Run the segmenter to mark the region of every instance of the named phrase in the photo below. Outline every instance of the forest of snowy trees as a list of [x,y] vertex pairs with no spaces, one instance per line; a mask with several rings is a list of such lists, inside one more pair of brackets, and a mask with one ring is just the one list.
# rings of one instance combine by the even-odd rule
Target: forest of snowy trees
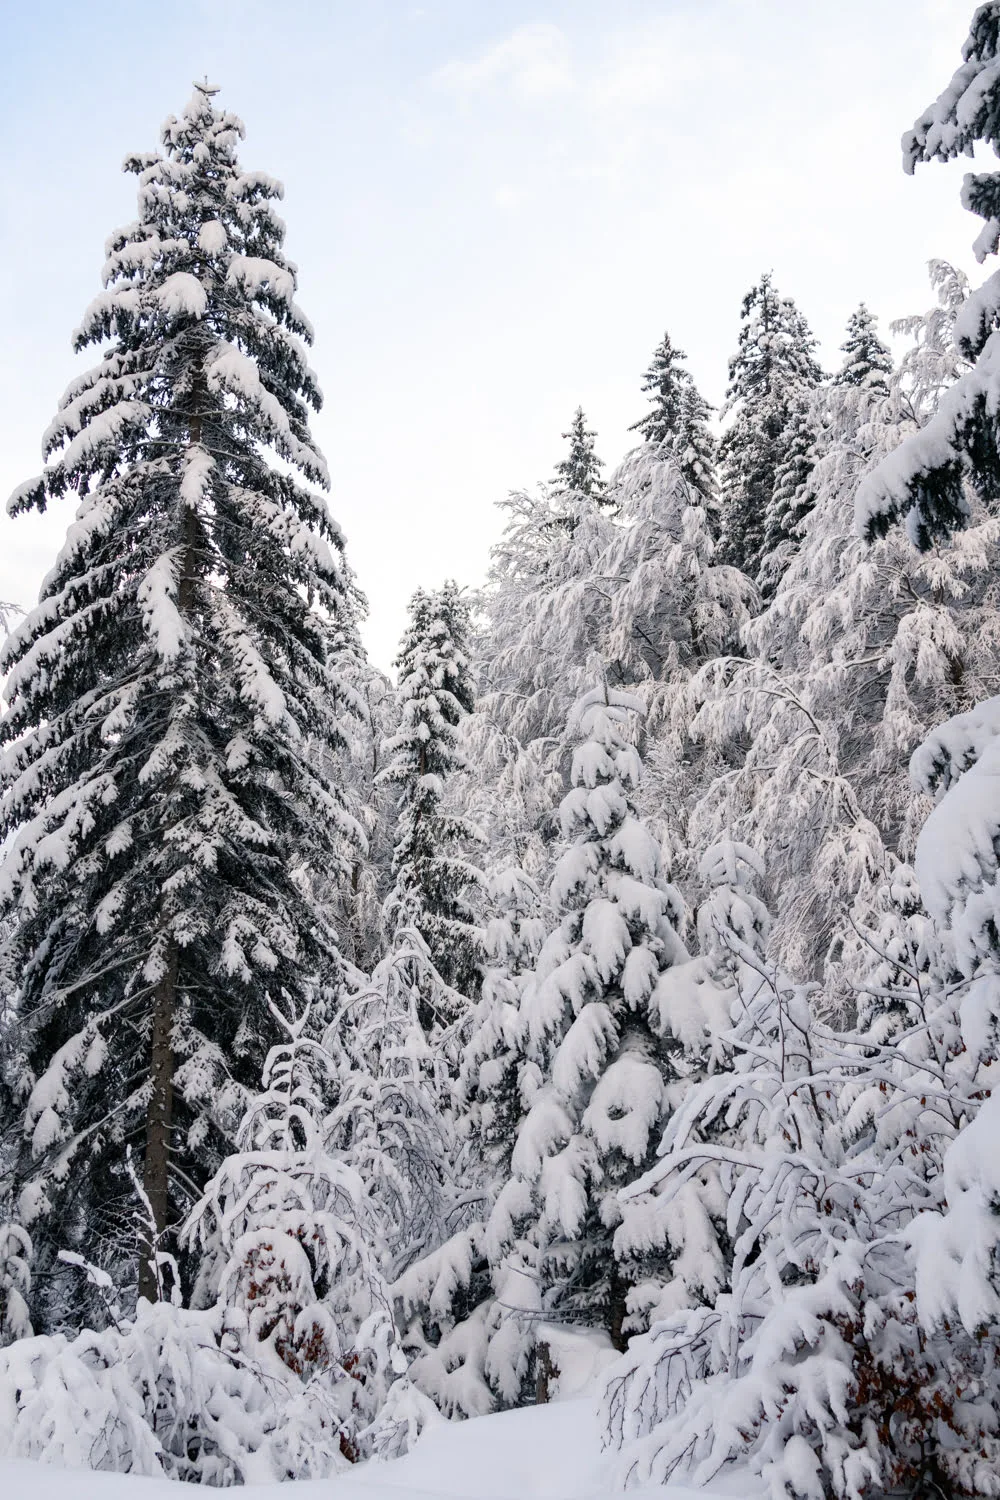
[[[98,360],[67,389],[43,441],[46,469],[12,495],[10,516],[54,506],[67,516],[66,540],[31,611],[5,610],[0,786],[0,1455],[223,1484],[325,1476],[349,1463],[403,1453],[427,1424],[549,1400],[571,1336],[600,1370],[600,1417],[622,1485],[710,1481],[735,1464],[778,1500],[1000,1495],[1000,1003],[1000,274],[976,288],[946,262],[932,262],[926,307],[882,333],[864,304],[849,316],[837,369],[824,372],[806,316],[766,271],[741,304],[722,411],[704,401],[670,332],[651,327],[649,368],[636,376],[634,447],[610,474],[584,410],[573,412],[552,479],[507,497],[486,587],[418,589],[390,679],[367,660],[359,635],[366,604],[326,501],[327,469],[309,429],[321,399],[272,178],[239,163],[243,127],[206,82],[163,128],[159,149],[126,160],[138,183],[137,220],[109,238],[102,290],[73,337]],[[954,79],[904,138],[905,168],[1000,144],[1000,0],[979,6]],[[978,259],[1000,249],[1000,171],[966,175],[961,201],[983,220]]]

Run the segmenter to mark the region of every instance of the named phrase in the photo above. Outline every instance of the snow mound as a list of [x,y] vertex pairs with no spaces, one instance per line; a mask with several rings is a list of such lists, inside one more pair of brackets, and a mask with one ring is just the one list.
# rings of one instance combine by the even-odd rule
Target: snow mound
[[[299,1500],[408,1500],[578,1500],[599,1500],[614,1493],[609,1474],[611,1455],[602,1452],[600,1426],[593,1399],[580,1398],[454,1423],[443,1421],[427,1429],[410,1454],[387,1463],[370,1462],[326,1480],[306,1481],[294,1485]],[[164,1479],[57,1469],[22,1461],[0,1463],[0,1492],[6,1500],[177,1500],[178,1484]],[[669,1485],[670,1500],[705,1500],[709,1495],[747,1496],[745,1477],[735,1473],[711,1492]],[[246,1486],[255,1496],[289,1500],[289,1485]],[[630,1491],[628,1500],[648,1500],[668,1493],[663,1487]]]
[[516,1410],[456,1423],[443,1422],[427,1429],[410,1453],[388,1464],[370,1463],[340,1480],[344,1500],[349,1500],[348,1491],[361,1490],[373,1500],[398,1500],[401,1491],[465,1500],[587,1500],[610,1491],[610,1484],[602,1484],[609,1458],[601,1450],[601,1429],[594,1402],[587,1398]]

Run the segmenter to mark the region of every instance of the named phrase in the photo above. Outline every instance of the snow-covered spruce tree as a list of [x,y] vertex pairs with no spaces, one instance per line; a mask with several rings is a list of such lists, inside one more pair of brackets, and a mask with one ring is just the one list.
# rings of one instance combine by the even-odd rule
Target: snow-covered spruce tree
[[774,489],[768,509],[759,579],[765,598],[771,598],[798,551],[817,500],[817,483],[813,476],[819,462],[830,446],[845,437],[845,417],[858,411],[858,403],[844,403],[836,387],[847,385],[864,391],[870,399],[866,404],[870,411],[873,398],[888,397],[892,363],[888,349],[880,342],[873,317],[863,304],[849,319],[842,367],[832,382],[801,392],[793,402],[786,435],[786,453],[775,475]]
[[659,444],[673,441],[679,431],[682,393],[693,380],[685,364],[687,356],[672,344],[669,333],[665,333],[660,343],[654,351],[650,364],[644,374],[641,389],[646,392],[652,409],[630,427],[629,431],[638,431],[644,441]]
[[717,541],[721,526],[721,501],[716,471],[717,441],[709,425],[713,409],[702,397],[693,382],[681,392],[679,433],[676,445],[676,453],[682,474],[695,491],[702,497],[713,539]]
[[699,393],[685,363],[686,355],[672,344],[666,332],[644,375],[641,389],[648,394],[651,410],[628,429],[640,433],[646,443],[667,447],[675,459],[683,478],[700,496],[706,507],[713,535],[717,534],[719,501],[714,469],[716,441],[709,425],[712,409]]
[[679,1082],[700,1065],[710,1049],[718,990],[692,969],[679,932],[683,914],[678,896],[665,879],[656,842],[635,815],[631,800],[642,766],[627,733],[629,713],[639,702],[605,687],[584,696],[574,712],[578,741],[560,817],[567,846],[556,866],[550,900],[562,917],[541,951],[521,1003],[525,1053],[538,1072],[512,1157],[512,1176],[493,1209],[489,1231],[495,1250],[512,1251],[536,1269],[543,1309],[606,1330],[615,1347],[623,1347],[630,1326],[641,1325],[646,1309],[644,1286],[654,1268],[643,1253],[616,1254],[613,1237],[620,1218],[617,1194],[651,1163]]
[[[407,928],[418,932],[440,977],[452,991],[473,997],[478,988],[480,957],[478,934],[469,897],[483,877],[466,852],[480,843],[479,829],[448,804],[448,782],[466,767],[458,742],[458,724],[473,708],[474,692],[468,649],[469,607],[456,583],[448,582],[437,592],[417,591],[410,603],[410,621],[396,657],[398,729],[383,747],[383,783],[397,789],[397,826],[392,865],[393,884],[384,906],[383,923],[387,936]],[[429,1028],[434,1018],[429,1013],[424,1018]]]
[[597,455],[595,449],[596,432],[588,428],[582,407],[577,407],[569,430],[561,435],[569,442],[569,451],[557,464],[551,488],[558,494],[590,497],[602,506],[608,503],[604,497],[605,483],[600,473],[605,464]]
[[891,354],[878,335],[876,320],[865,304],[861,303],[849,318],[845,340],[841,347],[844,357],[841,368],[833,378],[837,385],[850,385],[887,394],[893,368]]
[[1000,575],[996,566],[997,521],[973,496],[970,525],[949,544],[918,555],[897,532],[868,548],[852,528],[852,506],[858,487],[874,464],[932,419],[941,397],[967,367],[951,347],[951,331],[964,297],[963,279],[941,262],[931,270],[939,301],[930,312],[895,325],[914,340],[891,379],[888,397],[854,384],[834,385],[825,394],[826,445],[809,481],[817,499],[802,544],[770,606],[746,632],[746,658],[710,663],[695,680],[693,694],[703,697],[692,732],[719,756],[719,773],[693,810],[686,838],[696,848],[728,835],[756,843],[766,861],[766,899],[774,915],[773,954],[791,972],[823,980],[826,1002],[850,1009],[854,987],[868,967],[868,954],[853,927],[877,928],[882,886],[893,881],[895,860],[911,861],[927,802],[915,798],[905,769],[907,758],[934,724],[992,689],[999,638]]
[[[2,722],[2,831],[11,836],[0,873],[1,910],[17,921],[3,961],[16,986],[16,1024],[8,1037],[4,1112],[21,1220],[31,1231],[37,1266],[31,1308],[43,1327],[67,1308],[55,1258],[61,1246],[82,1250],[127,1286],[137,1278],[125,1147],[144,1152],[143,1184],[164,1249],[188,1201],[227,1150],[274,1033],[269,1001],[283,993],[305,1004],[339,966],[334,934],[309,893],[309,871],[333,866],[336,838],[352,833],[340,796],[303,750],[309,736],[336,746],[345,701],[325,665],[331,620],[348,623],[356,603],[338,529],[312,487],[328,484],[306,420],[321,398],[305,356],[310,327],[294,303],[295,270],[283,255],[278,183],[238,165],[239,119],[216,108],[206,84],[162,131],[162,151],[131,156],[125,166],[139,177],[139,219],[109,240],[105,285],[74,338],[77,349],[109,341],[101,363],[72,383],[44,440],[48,468],[11,497],[12,515],[76,494],[78,513],[36,607],[13,632],[3,652],[8,710]],[[154,1256],[145,1244],[137,1273],[140,1293],[156,1295]]]
[[[939,537],[960,548],[976,519],[977,495],[993,510],[1000,481],[1000,373],[1000,272],[996,271],[958,308],[953,337],[960,360],[960,376],[942,395],[932,419],[868,475],[856,495],[858,529],[869,539],[883,536],[901,519],[912,542],[927,553]],[[992,797],[985,796],[995,727],[994,699],[990,698],[956,717],[928,740],[914,758],[912,769],[916,783],[943,802],[932,814],[921,836],[927,905],[940,927],[954,935],[956,963],[966,975],[996,968],[1000,954],[990,913],[996,862],[989,831],[997,817]],[[1000,53],[1000,3],[992,0],[976,9],[960,66],[945,91],[903,138],[904,168],[912,173],[917,163],[973,154],[977,141],[985,141],[1000,155],[1000,85],[995,74]],[[980,261],[1000,246],[1000,172],[966,175],[962,202],[987,222],[974,247]],[[981,1014],[976,1027],[978,1043],[969,1050],[982,1050],[991,1027]]]
[[[600,471],[605,465],[594,453],[594,433],[587,428],[580,408],[568,433],[570,452],[557,464],[554,478],[535,492],[514,491],[499,505],[510,514],[501,540],[494,548],[484,605],[485,618],[477,631],[477,667],[488,664],[492,669],[482,683],[486,715],[480,725],[488,741],[491,726],[498,737],[496,761],[509,764],[512,748],[505,730],[516,725],[516,738],[522,746],[561,729],[577,690],[553,688],[560,674],[537,660],[537,642],[530,647],[531,661],[524,657],[525,631],[544,629],[548,618],[547,602],[550,594],[590,576],[594,557],[612,526],[613,501],[609,501]],[[589,656],[598,601],[581,597],[563,654],[573,659]],[[488,745],[477,742],[480,756]]]
[[547,876],[548,848],[556,832],[552,811],[560,793],[564,730],[570,707],[591,679],[588,673],[606,625],[606,590],[595,586],[603,554],[615,529],[610,514],[591,497],[553,489],[513,493],[501,506],[509,513],[504,533],[492,552],[492,563],[476,620],[473,650],[479,694],[474,715],[465,727],[469,752],[477,767],[475,810],[496,856],[512,858],[538,879]]
[[[497,981],[502,996],[519,995],[516,1014],[505,997],[495,1013],[486,1067],[472,1059],[484,1205],[470,1224],[411,1266],[397,1285],[415,1383],[448,1412],[473,1414],[536,1399],[536,1345],[552,1338],[550,1319],[588,1329],[596,1351],[623,1346],[630,1330],[645,1326],[659,1293],[658,1271],[683,1253],[683,1226],[668,1253],[651,1257],[639,1241],[614,1253],[618,1190],[651,1162],[666,1118],[691,1076],[712,1054],[714,1032],[729,1021],[724,996],[699,960],[690,961],[679,935],[682,905],[662,873],[658,846],[631,806],[642,765],[628,738],[628,720],[638,701],[604,687],[586,695],[575,708],[570,728],[578,740],[560,818],[566,847],[556,866],[550,898],[558,917],[530,972]],[[502,949],[513,972],[538,942],[535,917],[528,928],[505,921]],[[533,904],[519,881],[514,911]]]
[[[645,445],[628,454],[614,474],[609,492],[615,496],[619,524],[609,532],[595,562],[590,587],[603,600],[599,646],[604,659],[613,664],[616,681],[641,693],[660,720],[669,717],[668,698],[677,693],[697,667],[736,646],[741,626],[750,621],[757,593],[740,571],[719,563],[702,497],[682,476],[675,457],[664,449]],[[564,613],[571,607],[568,600],[557,601]]]
[[814,357],[816,341],[793,300],[778,293],[767,272],[743,299],[738,352],[729,362],[729,382],[722,416],[733,415],[718,447],[722,496],[722,559],[755,578],[762,559],[767,512],[771,503],[778,469],[787,455],[790,419],[795,400],[821,383],[822,373]]
[[[558,466],[554,480],[533,492],[515,491],[499,504],[509,514],[502,538],[492,550],[490,573],[477,610],[473,646],[479,695],[474,715],[464,730],[479,774],[467,790],[491,848],[502,858],[511,858],[538,879],[548,877],[548,846],[556,832],[552,812],[560,784],[562,760],[568,755],[562,737],[570,707],[593,677],[594,659],[599,656],[606,623],[606,594],[601,577],[601,555],[615,533],[615,496],[598,475],[604,464],[593,456],[593,436],[579,410],[569,433],[571,452]],[[611,664],[613,681],[620,676]]]
[[[469,609],[456,586],[450,583],[434,594],[418,591],[411,604],[411,619],[398,656],[397,730],[383,746],[380,782],[396,792],[398,816],[391,888],[382,913],[383,951],[369,978],[344,997],[327,1035],[327,1046],[338,1059],[343,1088],[331,1121],[346,1158],[372,1186],[373,1202],[387,1251],[387,1274],[392,1281],[464,1227],[477,1195],[463,1192],[463,1144],[456,1136],[452,1093],[463,1050],[470,1037],[481,975],[482,951],[471,898],[484,879],[465,852],[480,842],[478,828],[455,807],[453,781],[466,765],[458,743],[458,726],[472,707],[472,683],[466,651]],[[425,1416],[418,1407],[387,1414],[377,1446],[389,1452],[417,1431]],[[417,1351],[423,1332],[415,1329],[408,1342]],[[446,1405],[433,1384],[429,1394]]]

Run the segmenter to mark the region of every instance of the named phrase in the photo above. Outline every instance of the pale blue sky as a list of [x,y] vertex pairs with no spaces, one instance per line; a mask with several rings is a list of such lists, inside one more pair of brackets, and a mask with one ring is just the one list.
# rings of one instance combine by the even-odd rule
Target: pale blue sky
[[[912,181],[900,171],[899,134],[951,77],[973,8],[972,0],[577,0],[532,4],[501,0],[176,1],[172,5],[6,0],[0,66],[0,156],[5,168],[0,220],[0,491],[38,471],[40,436],[75,368],[68,337],[97,289],[105,237],[133,215],[134,183],[118,170],[125,151],[154,146],[162,117],[184,105],[193,78],[207,71],[248,127],[242,160],[284,180],[289,252],[300,267],[300,302],[316,326],[314,358],[327,401],[316,428],[333,473],[332,507],[347,534],[351,560],[370,599],[369,648],[381,665],[390,662],[410,592],[450,576],[478,583],[501,523],[493,502],[552,473],[573,408],[582,402],[610,465],[631,445],[626,427],[644,411],[639,378],[665,327],[684,349],[707,398],[721,400],[743,292],[766,266],[801,305],[833,366],[848,313],[864,297],[884,321],[928,305],[926,259],[939,255],[970,267],[974,222],[957,204],[962,167],[924,167]],[[68,509],[44,521],[0,519],[0,595],[30,605],[70,518]]]

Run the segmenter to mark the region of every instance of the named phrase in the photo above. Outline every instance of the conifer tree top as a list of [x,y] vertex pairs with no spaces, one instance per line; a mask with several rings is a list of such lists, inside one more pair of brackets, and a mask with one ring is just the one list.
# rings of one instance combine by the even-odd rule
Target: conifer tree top
[[845,357],[842,367],[835,377],[835,384],[888,391],[888,378],[892,372],[892,362],[889,350],[878,336],[875,317],[862,302],[849,318],[845,340],[841,347]]
[[641,389],[648,394],[652,409],[642,418],[630,426],[629,431],[639,431],[647,442],[663,443],[677,436],[682,414],[684,393],[693,384],[691,375],[684,365],[686,354],[671,343],[670,334],[666,332],[653,354],[650,364],[644,374]]
[[557,464],[554,484],[557,492],[569,492],[588,497],[598,498],[604,490],[604,482],[599,473],[605,464],[595,453],[595,431],[587,428],[585,416],[582,407],[578,407],[573,417],[570,429],[561,435],[570,442],[569,453]]
[[737,353],[729,361],[729,382],[722,416],[735,415],[720,441],[719,452],[724,508],[722,531],[722,557],[755,578],[759,575],[766,547],[767,518],[773,502],[777,472],[787,457],[791,415],[802,398],[820,384],[824,376],[815,358],[816,340],[792,299],[779,294],[768,271],[744,297]]
[[399,674],[399,694],[409,700],[432,692],[443,721],[453,727],[463,714],[470,712],[473,706],[469,659],[463,643],[469,629],[469,605],[457,583],[449,579],[440,590],[433,592],[418,588],[412,597],[409,608],[410,617],[394,662]]
[[[241,169],[236,150],[246,131],[240,118],[213,105],[214,85],[198,84],[180,116],[169,116],[161,129],[161,150],[129,154],[123,169],[139,177],[138,218],[109,237],[102,277],[106,289],[89,306],[73,339],[75,350],[111,340],[101,365],[72,383],[43,442],[50,464],[43,479],[21,486],[8,504],[12,514],[104,476],[111,446],[118,454],[117,471],[138,459],[140,438],[162,414],[164,375],[197,344],[212,388],[226,388],[254,410],[256,436],[313,484],[328,488],[327,466],[307,431],[308,410],[319,410],[322,398],[304,349],[312,340],[312,327],[295,303],[296,269],[283,253],[284,225],[272,203],[284,195],[281,184],[264,173]],[[332,524],[318,508],[314,521],[333,538]]]
[[814,386],[822,379],[822,371],[814,356],[817,340],[792,299],[779,293],[774,285],[771,272],[765,272],[758,283],[747,292],[741,306],[742,323],[738,351],[729,362],[729,383],[725,411],[731,410],[735,403],[762,396],[780,396],[788,389],[802,385]]

